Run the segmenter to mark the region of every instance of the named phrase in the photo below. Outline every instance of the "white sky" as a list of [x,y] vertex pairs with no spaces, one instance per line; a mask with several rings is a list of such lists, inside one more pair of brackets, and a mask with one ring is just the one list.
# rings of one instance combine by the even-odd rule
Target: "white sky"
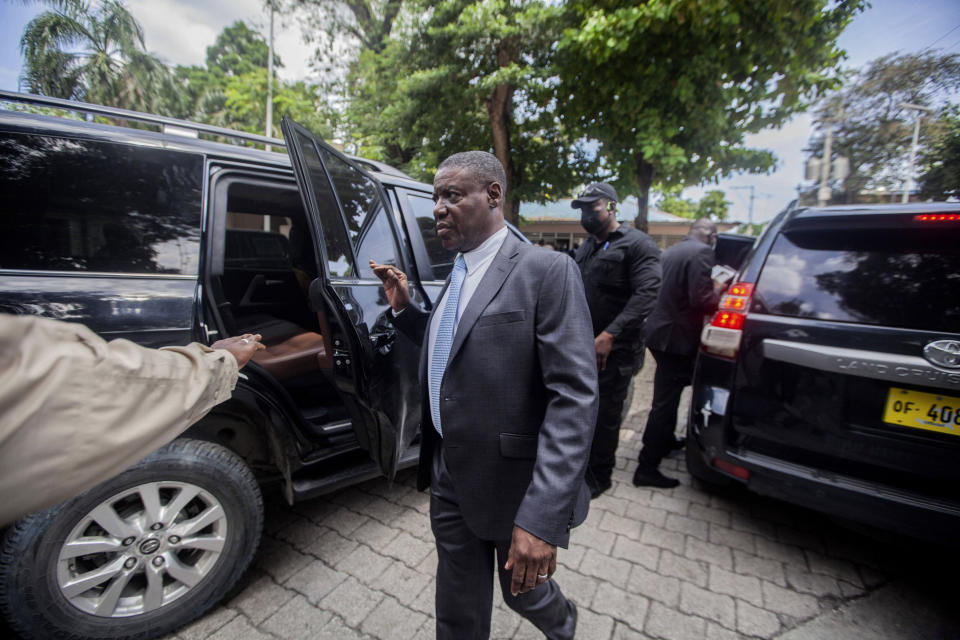
[[[847,67],[858,67],[879,56],[896,51],[915,52],[931,46],[945,53],[960,53],[960,0],[872,0],[872,7],[858,17],[841,37],[839,45],[848,51]],[[144,29],[147,48],[171,64],[204,64],[206,49],[224,27],[239,19],[266,35],[268,27],[268,17],[261,0],[127,0],[127,4]],[[731,203],[731,218],[746,221],[750,190],[732,187],[754,187],[755,196],[753,221],[767,221],[793,199],[802,179],[803,149],[811,132],[809,115],[800,114],[779,130],[770,130],[746,138],[751,146],[770,149],[778,156],[777,170],[770,176],[742,175],[718,183],[685,190],[684,197],[699,199],[707,189],[723,189]],[[25,6],[15,0],[0,0],[0,89],[16,90],[21,64],[19,41],[26,23],[43,8],[37,5]],[[298,19],[288,17],[276,19],[275,27],[275,47],[285,66],[277,71],[286,80],[310,79],[309,63],[313,48],[303,43]]]

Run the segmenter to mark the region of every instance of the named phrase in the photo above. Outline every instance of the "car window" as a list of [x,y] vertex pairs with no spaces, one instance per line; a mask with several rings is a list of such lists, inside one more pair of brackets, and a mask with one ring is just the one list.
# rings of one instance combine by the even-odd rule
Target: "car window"
[[429,198],[408,194],[407,199],[415,215],[418,230],[422,237],[433,272],[434,279],[439,280],[446,279],[452,268],[456,252],[449,251],[443,247],[441,241],[436,232],[436,225],[433,213],[434,202]]
[[343,209],[351,242],[354,247],[357,263],[357,273],[360,278],[376,278],[368,265],[371,259],[384,264],[397,264],[397,252],[392,229],[376,183],[358,170],[334,154],[328,154],[327,159],[327,167]]
[[114,272],[137,274],[198,274],[200,236],[202,157],[196,154],[60,137],[5,133],[0,134],[0,192],[6,194],[0,224],[0,268],[11,269]]
[[960,323],[960,231],[943,229],[793,232],[777,238],[765,262],[757,283],[754,310],[772,314],[920,329],[956,332]]
[[332,277],[351,277],[354,273],[350,244],[330,182],[326,179],[327,173],[325,167],[334,156],[324,147],[315,145],[311,138],[298,131],[299,142],[303,153],[303,158],[316,200],[326,253],[328,274]]

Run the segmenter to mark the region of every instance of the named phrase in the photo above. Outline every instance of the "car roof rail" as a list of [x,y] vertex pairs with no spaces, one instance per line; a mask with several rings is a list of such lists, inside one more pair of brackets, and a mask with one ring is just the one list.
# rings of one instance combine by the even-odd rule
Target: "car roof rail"
[[0,102],[11,102],[43,107],[55,108],[94,116],[98,115],[125,121],[154,125],[166,134],[197,138],[200,134],[224,138],[237,142],[245,142],[286,148],[284,140],[222,127],[124,109],[45,96],[0,90]]

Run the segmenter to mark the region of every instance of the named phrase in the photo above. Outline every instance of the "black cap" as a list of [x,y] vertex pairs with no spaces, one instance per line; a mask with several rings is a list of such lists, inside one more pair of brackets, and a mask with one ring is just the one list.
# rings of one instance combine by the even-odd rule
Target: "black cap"
[[590,183],[587,187],[571,204],[571,208],[581,208],[583,205],[591,203],[601,198],[605,198],[618,203],[618,197],[614,188],[609,183]]

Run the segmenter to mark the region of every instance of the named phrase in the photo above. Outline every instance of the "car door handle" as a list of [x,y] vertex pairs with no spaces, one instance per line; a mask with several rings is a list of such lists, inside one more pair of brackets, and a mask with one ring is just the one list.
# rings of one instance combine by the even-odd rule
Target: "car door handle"
[[389,347],[392,345],[396,338],[396,330],[372,332],[369,335],[373,348],[377,350],[389,350]]

